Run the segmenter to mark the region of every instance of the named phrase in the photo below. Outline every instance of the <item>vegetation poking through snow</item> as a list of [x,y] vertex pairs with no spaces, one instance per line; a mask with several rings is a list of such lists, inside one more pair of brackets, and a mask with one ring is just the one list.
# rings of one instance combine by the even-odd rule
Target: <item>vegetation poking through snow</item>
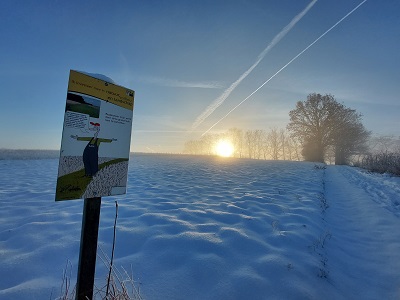
[[[115,244],[116,242],[116,235],[118,212],[118,204],[115,200],[116,207],[116,211],[114,223],[114,227],[112,247],[112,255],[110,259],[100,246],[97,248],[101,251],[96,255],[109,270],[106,280],[106,284],[100,287],[94,286],[93,293],[93,299],[116,300],[141,300],[140,290],[139,285],[133,279],[133,270],[130,275],[123,267],[121,270],[115,268],[113,264]],[[71,290],[71,286],[70,282],[72,266],[71,262],[68,260],[63,273],[60,297],[56,298],[56,300],[71,300],[75,299],[76,291],[76,286]]]
[[382,153],[378,154],[372,154],[365,156],[362,160],[360,164],[356,164],[354,165],[359,166],[372,172],[382,173],[388,173],[396,175],[400,175],[400,153]]

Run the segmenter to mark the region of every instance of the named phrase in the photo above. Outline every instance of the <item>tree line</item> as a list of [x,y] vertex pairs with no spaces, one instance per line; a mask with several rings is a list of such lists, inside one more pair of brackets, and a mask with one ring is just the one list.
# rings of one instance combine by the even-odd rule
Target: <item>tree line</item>
[[214,148],[217,142],[222,139],[229,140],[234,148],[234,157],[257,159],[288,160],[302,160],[318,162],[328,162],[338,164],[348,164],[354,155],[360,155],[367,152],[367,142],[371,133],[367,131],[362,123],[362,115],[340,103],[331,95],[324,95],[313,93],[308,95],[306,100],[297,102],[295,108],[289,112],[290,121],[286,129],[252,130],[243,131],[237,128],[233,128],[222,134],[209,134],[202,137],[198,140],[192,140],[185,143],[184,152],[188,154],[201,154],[210,155],[214,154]]
[[267,130],[255,129],[257,130],[244,130],[236,128],[232,128],[224,133],[216,134],[208,134],[202,137],[198,140],[191,140],[185,143],[184,148],[184,154],[203,155],[214,155],[216,146],[219,141],[224,140],[229,141],[234,148],[233,157],[242,158],[273,160],[302,160],[300,144],[284,130],[275,128]]

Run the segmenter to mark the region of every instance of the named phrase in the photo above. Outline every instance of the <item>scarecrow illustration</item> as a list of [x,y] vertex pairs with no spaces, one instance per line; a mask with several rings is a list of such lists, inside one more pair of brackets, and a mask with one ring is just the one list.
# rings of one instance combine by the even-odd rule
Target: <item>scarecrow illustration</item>
[[113,141],[117,141],[117,139],[111,139],[97,138],[100,130],[100,123],[89,122],[93,126],[89,130],[95,131],[94,136],[92,137],[79,137],[76,135],[71,135],[71,137],[79,141],[89,141],[85,148],[83,152],[83,160],[85,171],[85,176],[89,177],[93,177],[98,171],[98,155],[99,147],[102,142],[110,143]]

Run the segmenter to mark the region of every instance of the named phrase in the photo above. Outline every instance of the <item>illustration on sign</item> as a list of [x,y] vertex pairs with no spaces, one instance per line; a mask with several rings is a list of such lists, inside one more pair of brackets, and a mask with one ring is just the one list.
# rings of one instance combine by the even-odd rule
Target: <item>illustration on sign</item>
[[132,122],[134,98],[134,91],[114,84],[110,79],[100,75],[92,75],[71,70],[69,79],[60,156],[56,192],[56,201],[117,195],[126,193],[126,189]]

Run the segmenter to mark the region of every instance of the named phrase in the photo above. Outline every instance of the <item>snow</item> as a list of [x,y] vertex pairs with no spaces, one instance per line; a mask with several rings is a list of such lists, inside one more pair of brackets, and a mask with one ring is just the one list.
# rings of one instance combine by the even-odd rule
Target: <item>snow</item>
[[94,78],[96,78],[107,82],[115,84],[115,82],[110,78],[102,74],[94,73],[90,73],[82,71],[77,71],[84,74],[85,74]]
[[[305,162],[264,161],[209,157],[134,154],[131,158],[128,177],[128,194],[120,197],[106,197],[102,199],[99,245],[104,252],[111,254],[112,239],[116,199],[119,205],[115,259],[115,266],[132,271],[144,299],[400,299],[400,178],[368,173],[360,169],[343,166],[324,166]],[[0,160],[0,299],[54,299],[60,296],[63,270],[69,260],[72,266],[71,283],[76,281],[83,204],[82,200],[54,202],[54,198],[58,159],[36,160]],[[107,269],[98,258],[96,270],[96,285],[104,285]]]

